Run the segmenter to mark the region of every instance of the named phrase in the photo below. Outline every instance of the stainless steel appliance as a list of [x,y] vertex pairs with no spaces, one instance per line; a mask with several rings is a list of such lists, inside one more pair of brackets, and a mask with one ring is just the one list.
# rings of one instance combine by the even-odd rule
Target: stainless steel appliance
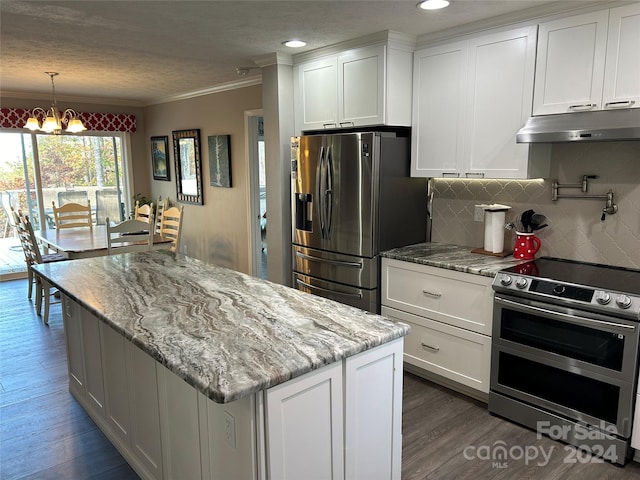
[[374,312],[380,312],[380,281],[379,251],[425,241],[427,216],[427,179],[410,178],[410,133],[408,129],[399,130],[320,134],[292,138],[292,159],[293,281],[296,288]]
[[611,462],[623,465],[631,454],[630,441],[637,384],[640,329],[640,270],[543,257],[499,272],[494,280],[494,313],[489,408],[491,412],[588,451]]
[[[525,125],[516,133],[516,143],[548,143],[612,141],[635,140],[640,139],[640,109],[635,108],[625,108],[617,110],[610,110],[535,116],[529,118]],[[629,102],[619,102],[625,104]]]

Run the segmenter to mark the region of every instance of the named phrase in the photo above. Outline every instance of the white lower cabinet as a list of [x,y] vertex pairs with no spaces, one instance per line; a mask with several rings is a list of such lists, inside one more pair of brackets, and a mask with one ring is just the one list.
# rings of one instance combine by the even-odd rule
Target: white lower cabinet
[[153,358],[134,345],[129,344],[128,353],[129,370],[131,374],[131,378],[136,380],[130,382],[130,389],[131,447],[135,455],[154,478],[162,478],[163,467],[162,460],[162,450],[160,424],[160,414],[157,363]]
[[294,479],[400,479],[401,459],[402,368],[403,338],[399,339],[326,366],[264,391],[249,395],[231,403],[219,404],[208,398],[92,314],[63,295],[65,329],[68,358],[70,391],[142,479],[237,479],[241,480]]
[[178,376],[163,367],[159,367],[157,389],[159,393],[161,438],[162,442],[164,478],[177,479],[181,478],[196,479],[202,479],[202,461],[199,447],[200,441],[200,424],[198,398],[198,392]]
[[287,480],[294,480],[313,477],[313,478],[339,480],[344,478],[343,414],[342,409],[343,396],[342,385],[342,363],[335,363],[266,391],[267,444],[269,461],[269,478]]
[[489,389],[490,358],[491,350],[491,337],[448,325],[443,323],[386,307],[382,307],[382,314],[394,320],[400,321],[410,324],[412,331],[405,341],[404,356],[404,361],[410,364],[481,392],[488,393]]
[[103,372],[106,388],[106,412],[107,422],[118,436],[120,441],[130,446],[130,422],[128,377],[126,357],[128,343],[122,335],[101,322],[103,345]]
[[382,314],[391,319],[408,323],[412,328],[404,343],[404,363],[418,368],[417,372],[435,381],[445,379],[447,387],[461,386],[460,390],[466,393],[480,392],[477,398],[485,399],[489,391],[492,316],[493,310],[492,278],[391,259],[382,258]]
[[345,380],[345,479],[350,480],[401,479],[402,431],[401,427],[402,419],[402,379],[403,341],[396,341],[346,359],[344,370]]

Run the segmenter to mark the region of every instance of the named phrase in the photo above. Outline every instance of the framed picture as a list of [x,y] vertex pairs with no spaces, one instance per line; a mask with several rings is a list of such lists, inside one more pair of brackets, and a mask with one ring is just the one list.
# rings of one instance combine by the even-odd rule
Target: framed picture
[[153,178],[156,180],[170,181],[170,174],[168,152],[168,136],[159,136],[157,137],[151,137],[151,156],[153,172]]
[[208,137],[209,160],[210,178],[210,186],[221,187],[231,188],[231,182],[230,147],[230,135],[217,135]]
[[203,194],[201,168],[202,170],[200,150],[200,129],[192,129],[190,130],[180,130],[172,132],[173,137],[174,159],[176,175],[177,198],[179,202],[203,205]]

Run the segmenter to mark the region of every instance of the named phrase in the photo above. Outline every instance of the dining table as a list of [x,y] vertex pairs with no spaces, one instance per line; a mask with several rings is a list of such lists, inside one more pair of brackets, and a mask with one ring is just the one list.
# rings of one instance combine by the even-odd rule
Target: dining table
[[[104,256],[106,256],[108,248],[107,243],[107,232],[106,225],[94,225],[90,227],[79,227],[58,229],[52,228],[34,232],[37,238],[39,239],[43,246],[64,256],[68,259],[77,259]],[[155,234],[151,250],[158,250],[169,249],[173,243],[172,239]]]

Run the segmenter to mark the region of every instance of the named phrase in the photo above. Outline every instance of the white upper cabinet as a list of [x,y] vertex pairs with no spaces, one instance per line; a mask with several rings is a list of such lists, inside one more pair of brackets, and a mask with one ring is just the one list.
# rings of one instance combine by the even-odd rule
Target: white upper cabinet
[[610,10],[605,73],[604,77],[603,96],[602,103],[605,108],[615,108],[640,107],[640,3]]
[[536,42],[536,27],[526,27],[488,34],[457,42],[417,51],[414,56],[414,74],[412,138],[412,175],[428,177],[507,178],[527,178],[531,175],[529,167],[529,145],[515,143],[515,135],[531,114]]
[[294,66],[294,88],[295,122],[297,131],[358,126],[383,125],[410,126],[411,122],[411,84],[412,52],[408,49],[396,48],[388,44],[357,48],[311,60],[301,62]]
[[337,121],[337,57],[334,56],[304,63],[295,67],[294,72],[294,102],[296,106],[296,123],[300,123],[305,128],[321,128],[325,125],[335,125]]
[[340,126],[379,124],[384,123],[385,46],[379,46],[353,50],[338,56],[338,117]]
[[533,115],[540,115],[620,108],[638,107],[640,96],[640,63],[638,55],[640,48],[640,3],[627,6],[569,17],[540,24],[536,69]]

